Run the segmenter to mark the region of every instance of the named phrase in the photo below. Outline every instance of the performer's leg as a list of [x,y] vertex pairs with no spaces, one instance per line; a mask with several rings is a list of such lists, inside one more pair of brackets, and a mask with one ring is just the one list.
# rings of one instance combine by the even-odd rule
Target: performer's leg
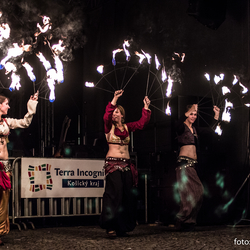
[[103,197],[103,207],[102,212],[100,218],[100,226],[108,231],[112,231],[117,229],[117,219],[119,215],[120,212],[121,214],[122,194],[123,184],[121,176],[122,174],[123,173],[118,170],[117,170],[112,173],[109,173],[106,177],[106,182],[105,191]]
[[8,212],[9,199],[10,191],[9,189],[5,190],[4,191],[1,187],[0,190],[0,235],[4,235],[9,233],[10,229],[9,219]]

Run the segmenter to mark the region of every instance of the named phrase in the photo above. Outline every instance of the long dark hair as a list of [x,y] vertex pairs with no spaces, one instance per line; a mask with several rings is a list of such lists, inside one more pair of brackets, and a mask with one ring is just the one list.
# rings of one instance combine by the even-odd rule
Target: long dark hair
[[5,96],[1,94],[0,95],[0,104],[2,104],[7,98],[8,102],[9,100],[10,99]]

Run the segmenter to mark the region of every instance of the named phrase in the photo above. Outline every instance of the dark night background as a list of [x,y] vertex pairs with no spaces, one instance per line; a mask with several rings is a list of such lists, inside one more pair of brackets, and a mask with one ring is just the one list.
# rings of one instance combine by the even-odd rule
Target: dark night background
[[[52,147],[57,149],[64,117],[68,116],[71,120],[64,147],[64,157],[95,158],[104,158],[107,151],[102,120],[106,104],[113,98],[113,90],[106,81],[110,81],[115,88],[115,71],[107,76],[107,80],[97,73],[95,68],[102,63],[105,67],[106,73],[114,70],[111,63],[113,50],[121,47],[125,38],[131,40],[131,51],[142,49],[151,55],[156,54],[168,72],[176,73],[172,98],[162,100],[161,88],[157,89],[157,82],[151,86],[154,76],[150,75],[149,86],[156,91],[152,97],[152,118],[145,130],[134,133],[132,158],[136,159],[141,179],[139,187],[141,201],[143,201],[144,175],[148,174],[149,206],[149,222],[158,220],[165,223],[172,223],[179,206],[175,203],[175,162],[177,150],[173,125],[175,121],[184,110],[185,104],[201,102],[200,115],[209,122],[212,106],[212,97],[218,96],[214,89],[211,96],[210,87],[204,76],[207,71],[210,75],[225,73],[223,84],[231,87],[234,75],[238,76],[242,84],[249,88],[249,19],[250,15],[249,2],[245,0],[169,0],[165,1],[155,0],[94,0],[76,1],[72,0],[42,1],[21,1],[1,1],[0,7],[12,30],[10,41],[14,42],[24,37],[26,43],[32,40],[34,31],[40,15],[45,15],[51,17],[53,39],[64,37],[67,48],[64,54],[64,82],[56,86],[56,99],[53,104],[44,99],[46,93],[42,92],[39,101],[37,113],[30,127],[25,130],[12,131],[9,144],[10,156],[32,156],[33,148],[37,157],[53,157]],[[231,112],[233,121],[224,125],[222,136],[218,137],[200,117],[196,125],[206,133],[200,136],[199,159],[199,174],[206,190],[202,208],[197,221],[201,224],[235,223],[249,213],[249,180],[242,188],[235,199],[227,206],[233,198],[250,172],[248,151],[249,137],[249,110],[242,104],[250,97],[240,95],[240,87],[236,84],[230,96],[235,108]],[[148,74],[148,64],[144,62],[127,86],[119,102],[126,109],[126,121],[139,120],[145,94]],[[11,92],[3,87],[1,91],[11,98],[9,117],[22,117],[26,111],[26,102],[33,91],[33,87],[25,72],[20,68],[21,82],[21,90]],[[133,59],[127,64],[124,58],[117,56],[117,65],[116,76],[120,84],[125,73],[125,83],[138,65]],[[37,81],[41,85],[46,74],[36,57],[31,53],[24,58],[33,65]],[[3,69],[0,74],[1,84],[8,88],[10,82]],[[41,40],[33,51],[41,49],[49,59],[51,55]],[[85,81],[99,81],[100,89],[84,87]],[[174,52],[186,54],[185,61],[171,60]],[[169,99],[172,110],[172,116],[165,116],[164,109]],[[5,55],[6,47],[1,43],[0,48],[1,58]],[[164,95],[167,84],[163,84]],[[223,110],[223,101],[219,107]]]

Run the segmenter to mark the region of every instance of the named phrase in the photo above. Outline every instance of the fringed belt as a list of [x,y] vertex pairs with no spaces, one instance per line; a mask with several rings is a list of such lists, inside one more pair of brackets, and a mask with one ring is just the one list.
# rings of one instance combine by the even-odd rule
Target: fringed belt
[[111,157],[107,157],[105,160],[105,166],[104,164],[105,173],[106,175],[110,173],[112,173],[117,170],[124,172],[125,171],[131,171],[133,179],[133,182],[134,186],[137,186],[138,182],[138,172],[134,164],[132,164],[130,159],[120,158]]
[[183,168],[191,167],[195,168],[195,166],[198,162],[198,161],[188,157],[184,156],[178,156],[177,161],[177,166],[175,170],[181,170]]

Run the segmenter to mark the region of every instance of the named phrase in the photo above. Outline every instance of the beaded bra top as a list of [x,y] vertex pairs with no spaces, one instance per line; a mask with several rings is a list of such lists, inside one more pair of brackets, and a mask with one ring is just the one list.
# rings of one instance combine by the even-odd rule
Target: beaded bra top
[[126,134],[127,136],[123,139],[122,140],[120,136],[115,135],[115,128],[116,128],[114,124],[112,124],[112,127],[109,133],[105,135],[107,136],[106,137],[108,144],[115,144],[124,145],[128,145],[130,141],[130,138],[127,126],[128,125],[124,124],[124,129],[126,130]]

